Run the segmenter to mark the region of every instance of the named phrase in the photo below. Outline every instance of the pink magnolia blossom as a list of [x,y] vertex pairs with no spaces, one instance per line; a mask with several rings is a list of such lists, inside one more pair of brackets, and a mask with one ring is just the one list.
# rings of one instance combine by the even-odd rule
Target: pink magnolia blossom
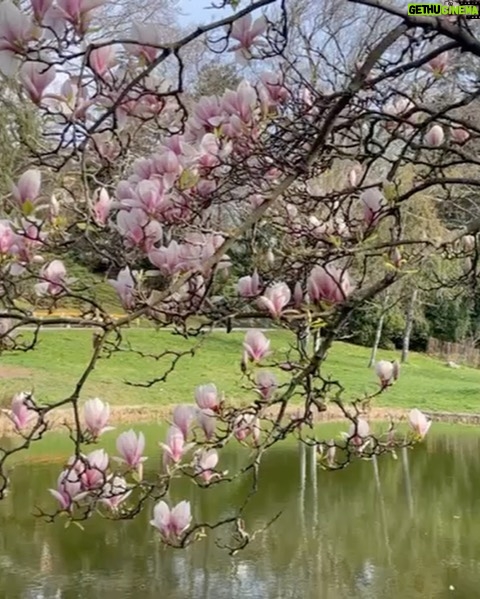
[[183,435],[185,440],[187,439],[190,427],[192,423],[195,416],[195,407],[190,405],[179,405],[174,408],[173,413],[173,424],[181,431]]
[[214,411],[218,410],[220,403],[218,396],[218,392],[215,384],[211,383],[204,385],[198,386],[195,391],[195,399],[198,406],[201,410],[209,409]]
[[354,422],[351,423],[349,430],[346,436],[353,444],[357,446],[361,446],[370,435],[370,430],[368,422],[361,418],[358,418],[356,423]]
[[111,198],[110,198],[106,189],[103,187],[96,191],[94,199],[95,201],[93,208],[94,217],[97,224],[101,225],[105,225],[107,221],[113,202]]
[[252,57],[251,50],[252,46],[258,45],[258,40],[255,40],[266,31],[267,25],[266,19],[262,16],[253,21],[251,13],[235,21],[231,27],[230,38],[239,42],[231,47],[229,51],[234,51],[239,62],[244,64]]
[[275,110],[276,106],[288,100],[290,94],[289,90],[284,86],[283,75],[271,72],[261,74],[261,80],[263,84],[259,89],[260,99],[265,113],[268,114],[271,110]]
[[164,449],[164,464],[167,466],[172,463],[176,465],[194,444],[192,443],[186,444],[184,436],[181,430],[176,426],[174,425],[169,428],[167,435],[166,443],[159,443],[160,447]]
[[47,13],[50,9],[53,3],[53,0],[30,0],[30,1],[35,19],[38,23],[41,23]]
[[255,270],[252,276],[246,276],[242,277],[238,280],[237,287],[237,291],[240,296],[246,298],[254,297],[258,295],[260,291],[260,279],[257,270]]
[[261,331],[254,329],[247,331],[244,340],[243,345],[246,355],[246,359],[254,362],[258,362],[270,353],[270,342]]
[[307,282],[308,295],[312,302],[317,303],[322,301],[333,304],[343,302],[349,295],[354,290],[347,272],[328,264],[326,267],[317,266],[313,268]]
[[64,19],[72,25],[78,34],[85,34],[91,19],[91,11],[105,3],[105,0],[57,0],[57,8]]
[[35,290],[38,296],[48,295],[56,296],[62,293],[65,289],[67,281],[66,280],[66,270],[64,264],[59,260],[54,260],[42,268],[38,277],[43,281],[35,285]]
[[235,420],[233,426],[233,434],[238,441],[245,441],[251,434],[254,444],[258,444],[260,437],[261,431],[259,419],[253,414],[245,413],[247,414],[240,414]]
[[461,127],[457,126],[450,128],[450,132],[451,138],[455,143],[462,144],[466,142],[470,137],[470,133],[465,129]]
[[32,408],[34,404],[32,395],[23,391],[14,395],[11,402],[11,408],[7,415],[13,423],[17,431],[20,432],[26,428],[27,428],[30,423],[35,416],[35,412]]
[[101,46],[92,50],[89,55],[89,65],[96,75],[103,77],[114,63],[116,54],[115,47],[111,44]]
[[14,75],[20,63],[20,56],[25,53],[28,45],[35,37],[35,32],[34,25],[30,17],[22,12],[11,0],[3,0],[0,4],[0,71],[7,77]]
[[194,466],[195,473],[199,475],[206,483],[210,482],[215,475],[216,474],[214,470],[217,464],[219,459],[218,452],[214,449],[202,449],[195,457],[195,468]]
[[148,458],[142,456],[145,448],[145,439],[143,434],[141,431],[138,435],[132,430],[120,434],[118,438],[117,437],[116,447],[121,457],[115,458],[118,461],[126,464],[129,468],[134,469],[138,468]]
[[444,133],[443,128],[439,125],[434,125],[426,134],[424,139],[428,146],[437,147],[441,146],[444,140]]
[[10,252],[16,241],[17,237],[11,227],[9,221],[4,220],[0,220],[0,254],[6,254]]
[[304,296],[303,292],[302,285],[298,280],[295,285],[293,297],[294,304],[295,308],[299,309],[301,306],[304,300]]
[[122,306],[126,309],[132,309],[135,304],[135,281],[129,267],[126,267],[118,272],[117,279],[109,279],[108,282],[114,287],[122,302]]
[[55,499],[59,502],[61,509],[71,511],[73,508],[75,502],[80,500],[85,497],[87,493],[82,491],[82,485],[78,474],[74,469],[70,468],[61,472],[58,478],[56,489],[49,489],[49,491]]
[[139,247],[148,253],[154,246],[154,244],[160,240],[162,235],[162,227],[157,221],[149,219],[148,215],[142,210],[134,209],[130,211],[120,210],[117,216],[117,227],[124,240],[124,242],[127,248]]
[[71,77],[65,80],[60,89],[60,94],[53,96],[59,101],[59,108],[66,118],[74,120],[84,121],[86,117],[88,109],[92,106],[93,102],[88,96],[88,87],[80,83],[78,77]]
[[100,501],[113,512],[117,512],[120,505],[128,498],[131,493],[128,489],[127,483],[124,477],[118,476],[114,476],[112,480],[108,482],[104,485]]
[[376,187],[363,192],[360,198],[363,205],[364,221],[367,227],[371,227],[377,224],[380,216],[385,205],[385,199],[382,193]]
[[207,440],[211,439],[215,433],[216,427],[217,418],[216,414],[213,410],[209,409],[198,409],[196,412],[196,419],[198,424],[204,433]]
[[447,51],[438,55],[429,61],[425,66],[432,72],[436,75],[440,75],[444,74],[447,69],[449,65],[450,59],[448,51]]
[[98,397],[85,402],[83,411],[84,419],[87,430],[91,435],[95,439],[105,432],[113,430],[113,427],[108,426],[108,422],[110,415],[110,407],[108,403],[104,403]]
[[55,80],[56,74],[55,65],[49,66],[42,63],[28,61],[23,64],[20,70],[20,79],[31,100],[36,104],[41,104],[45,89]]
[[375,372],[380,380],[381,387],[384,388],[392,384],[399,377],[400,365],[396,360],[392,362],[383,360],[375,363]]
[[107,471],[109,463],[109,456],[103,449],[99,449],[93,451],[83,459],[78,461],[76,469],[80,477],[83,490],[92,490],[101,487],[106,483],[108,478]]
[[272,373],[262,370],[257,373],[256,378],[256,388],[263,400],[270,400],[272,396],[275,392],[278,387],[278,383],[276,377]]
[[409,423],[412,428],[417,435],[423,440],[428,432],[433,421],[427,419],[427,417],[419,410],[415,408],[410,411],[408,417]]
[[126,49],[133,55],[143,59],[148,64],[154,61],[159,53],[159,49],[154,46],[161,45],[161,39],[159,33],[159,26],[154,23],[148,23],[142,24],[137,22],[132,24],[130,39],[131,39],[138,43],[129,43],[125,44]]
[[40,193],[41,185],[41,173],[37,170],[28,170],[21,175],[16,185],[13,186],[12,191],[14,197],[18,203],[22,206],[27,203],[34,205]]
[[149,252],[148,257],[151,263],[159,269],[164,274],[170,276],[182,270],[185,266],[185,262],[183,257],[182,248],[175,240],[172,240],[167,247],[154,248]]
[[279,318],[283,311],[290,301],[291,297],[291,292],[287,284],[281,282],[270,286],[258,300],[258,305],[260,309],[266,310],[275,318]]
[[183,501],[177,504],[174,508],[170,509],[164,501],[160,501],[155,505],[153,513],[153,518],[150,522],[160,533],[164,540],[169,541],[175,541],[179,539],[183,533],[187,530],[190,525],[192,520],[190,504],[188,501]]

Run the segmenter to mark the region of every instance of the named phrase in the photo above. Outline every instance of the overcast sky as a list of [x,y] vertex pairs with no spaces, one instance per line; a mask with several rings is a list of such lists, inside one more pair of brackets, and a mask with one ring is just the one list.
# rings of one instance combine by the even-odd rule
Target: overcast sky
[[227,16],[232,13],[232,9],[230,8],[224,10],[212,9],[207,10],[206,7],[211,6],[213,0],[180,0],[179,4],[183,12],[186,16],[181,19],[184,24],[191,23],[207,23],[213,20]]

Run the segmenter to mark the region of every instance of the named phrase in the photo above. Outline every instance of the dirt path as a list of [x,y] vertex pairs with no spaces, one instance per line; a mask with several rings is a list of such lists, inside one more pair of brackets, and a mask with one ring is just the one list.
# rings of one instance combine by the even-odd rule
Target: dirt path
[[[136,405],[132,406],[111,406],[111,413],[110,424],[114,426],[124,424],[160,424],[170,419],[173,406],[169,405],[160,406],[144,405]],[[476,425],[480,424],[480,414],[425,412],[433,421]],[[391,419],[398,421],[405,420],[408,414],[408,410],[391,408],[371,408],[368,414],[368,421],[387,421]],[[64,425],[73,423],[72,410],[59,409],[48,419],[50,430],[59,430],[64,429]],[[327,411],[316,415],[315,422],[332,422],[345,420],[337,406],[329,406]],[[13,426],[6,414],[0,413],[0,437],[14,434]],[[294,413],[298,409],[293,406],[287,413]]]

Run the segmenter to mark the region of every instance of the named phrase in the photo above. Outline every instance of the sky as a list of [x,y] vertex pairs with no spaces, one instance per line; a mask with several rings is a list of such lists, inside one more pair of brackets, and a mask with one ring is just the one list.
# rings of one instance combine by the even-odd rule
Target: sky
[[216,4],[215,0],[180,0],[179,5],[182,11],[186,16],[180,20],[185,24],[209,23],[210,21],[225,17],[232,14],[232,8],[222,9],[224,10],[216,9],[207,9],[212,3]]

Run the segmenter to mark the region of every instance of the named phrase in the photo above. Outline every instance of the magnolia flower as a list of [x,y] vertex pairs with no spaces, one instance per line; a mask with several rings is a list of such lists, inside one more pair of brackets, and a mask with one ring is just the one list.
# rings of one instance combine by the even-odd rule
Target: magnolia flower
[[109,462],[109,455],[102,449],[91,452],[88,456],[78,461],[76,469],[80,477],[82,488],[86,490],[91,490],[103,486],[107,481],[108,477],[106,473]]
[[330,303],[341,303],[349,296],[353,289],[348,273],[329,264],[325,267],[317,266],[313,268],[307,282],[308,295],[311,301],[315,303],[323,301]]
[[278,387],[278,383],[275,376],[272,373],[264,371],[258,371],[256,378],[256,388],[263,400],[270,400],[272,396]]
[[243,345],[245,352],[245,358],[256,363],[269,354],[270,342],[260,330],[252,329],[246,333]]
[[14,395],[11,402],[11,408],[9,412],[6,412],[8,416],[15,426],[16,430],[20,432],[26,428],[34,417],[36,412],[32,408],[34,404],[33,396],[29,393],[25,392],[21,392]]
[[207,440],[210,440],[213,436],[215,432],[216,428],[216,423],[217,419],[216,415],[214,411],[210,409],[198,409],[196,412],[196,419],[198,424],[203,431]]
[[118,273],[116,280],[110,278],[108,281],[116,290],[121,300],[122,304],[125,309],[132,309],[135,304],[135,281],[133,278],[129,267],[126,267]]
[[369,436],[370,432],[369,426],[368,422],[363,419],[358,418],[356,423],[354,422],[351,423],[348,433],[346,435],[348,440],[352,442],[355,446],[361,446]]
[[444,140],[444,133],[443,128],[439,125],[434,125],[426,134],[424,139],[428,146],[437,147],[441,146]]
[[103,504],[107,506],[111,511],[116,512],[121,504],[126,500],[131,493],[128,489],[127,483],[124,477],[118,476],[114,476],[112,480],[108,482],[104,485],[102,494],[100,500]]
[[382,360],[375,364],[375,374],[379,377],[382,389],[392,384],[399,377],[400,365],[396,360],[391,362]]
[[41,184],[41,172],[35,169],[26,171],[22,174],[16,185],[13,186],[12,192],[16,201],[22,206],[28,203],[33,206],[35,204],[40,192]]
[[147,64],[153,62],[158,55],[159,49],[153,46],[161,45],[161,38],[158,25],[154,23],[145,23],[143,24],[137,22],[133,23],[130,35],[130,39],[134,40],[138,43],[126,43],[125,48],[133,55],[142,58]]
[[142,454],[145,448],[145,439],[143,434],[141,431],[138,435],[132,430],[120,434],[118,438],[117,437],[116,447],[121,457],[114,458],[119,462],[124,463],[130,468],[134,469],[138,468],[143,462],[147,460],[147,457],[142,457]]
[[291,296],[291,292],[288,286],[284,283],[278,283],[269,287],[265,292],[258,300],[258,306],[262,309],[268,310],[273,317],[276,318],[280,317],[285,306],[290,302]]
[[261,432],[260,423],[259,419],[253,414],[247,413],[238,415],[233,424],[233,434],[238,441],[245,441],[251,434],[254,444],[258,444]]
[[218,462],[219,458],[217,451],[214,449],[206,450],[208,449],[202,449],[195,457],[195,465],[194,469],[196,474],[200,475],[207,484],[215,474],[214,468],[215,468]]
[[43,19],[53,4],[53,0],[30,0],[35,19],[39,23],[41,23]]
[[298,280],[295,286],[293,295],[293,299],[295,308],[299,309],[303,303],[304,297],[302,286],[302,285]]
[[75,502],[80,500],[88,494],[82,491],[82,485],[79,477],[76,471],[70,468],[70,469],[65,470],[59,475],[56,489],[49,489],[49,491],[55,499],[57,499],[62,510],[72,511]]
[[427,419],[427,417],[419,410],[415,408],[410,411],[408,417],[409,423],[412,428],[422,441],[427,434],[432,423],[432,421]]
[[13,230],[12,230],[10,222],[5,220],[1,221],[0,219],[0,254],[8,254],[14,245],[17,238]]
[[115,59],[115,48],[111,43],[94,49],[89,53],[89,65],[96,75],[103,77],[112,65]]
[[49,66],[42,63],[29,61],[23,64],[20,70],[20,79],[31,100],[36,104],[40,104],[45,90],[54,80],[56,76],[55,66]]
[[67,22],[71,23],[79,35],[85,33],[91,19],[90,11],[104,4],[105,0],[57,0],[57,7],[59,12]]
[[109,404],[102,402],[98,397],[85,402],[84,409],[84,420],[88,431],[94,439],[98,437],[103,433],[114,429],[107,425],[110,415],[110,409]]
[[360,199],[363,204],[365,224],[369,227],[374,226],[377,222],[381,214],[381,212],[385,204],[385,199],[382,193],[378,189],[372,188],[363,192]]
[[180,429],[183,435],[185,440],[187,439],[189,430],[192,422],[195,416],[195,407],[190,405],[179,405],[174,408],[173,413],[173,424]]
[[170,509],[164,501],[161,501],[154,506],[153,518],[150,522],[160,533],[164,540],[169,541],[173,541],[178,540],[184,531],[188,529],[192,520],[190,504],[188,501],[183,501],[177,504],[174,508]]
[[253,21],[251,13],[235,21],[231,27],[230,38],[239,42],[231,47],[229,51],[234,51],[238,60],[241,64],[245,64],[252,56],[250,51],[251,47],[258,44],[256,38],[264,33],[267,27],[266,19],[262,16]]
[[0,71],[7,77],[13,76],[20,63],[20,57],[25,51],[29,42],[33,40],[35,36],[35,32],[34,25],[30,17],[23,12],[10,0],[3,0],[0,4]]
[[260,291],[260,281],[259,276],[257,270],[255,270],[252,276],[247,276],[241,277],[238,281],[237,287],[237,291],[240,296],[245,298],[254,297],[258,295]]
[[218,393],[215,384],[211,383],[210,384],[198,386],[195,391],[195,398],[196,402],[200,409],[210,409],[214,411],[218,409],[220,403],[218,397]]
[[193,445],[193,443],[185,444],[185,438],[182,432],[177,426],[174,425],[169,428],[167,435],[166,443],[159,443],[159,445],[164,451],[164,465],[167,466],[172,463],[177,464]]
[[66,282],[66,269],[63,263],[59,260],[54,260],[41,269],[39,276],[43,281],[35,285],[35,290],[38,296],[47,295],[56,296],[60,294],[65,290]]
[[110,211],[112,207],[113,203],[112,199],[110,198],[106,189],[102,187],[98,190],[96,192],[94,197],[95,201],[93,208],[94,217],[97,224],[101,225],[105,225],[107,221]]

